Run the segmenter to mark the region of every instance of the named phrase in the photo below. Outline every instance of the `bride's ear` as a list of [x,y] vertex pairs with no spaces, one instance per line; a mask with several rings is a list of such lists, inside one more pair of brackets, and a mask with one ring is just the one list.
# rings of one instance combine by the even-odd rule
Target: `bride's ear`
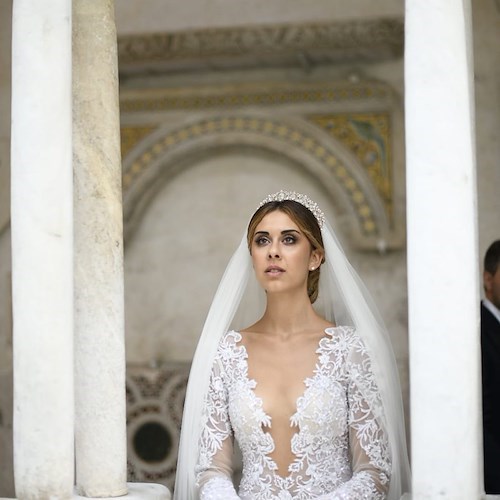
[[312,268],[316,269],[320,266],[323,261],[323,254],[320,250],[316,249],[313,249],[311,253],[309,265],[310,270],[312,266]]

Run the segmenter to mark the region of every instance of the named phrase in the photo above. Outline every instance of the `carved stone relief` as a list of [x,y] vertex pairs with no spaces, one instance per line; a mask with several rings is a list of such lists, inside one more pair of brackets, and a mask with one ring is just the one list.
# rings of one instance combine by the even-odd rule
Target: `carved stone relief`
[[172,491],[174,484],[183,407],[189,370],[189,363],[169,363],[169,366],[153,367],[138,365],[128,365],[127,370],[127,404],[128,480],[135,482],[153,482],[164,484]]
[[258,67],[290,65],[307,66],[357,60],[374,61],[401,57],[403,52],[404,24],[402,19],[384,19],[348,21],[329,23],[290,25],[270,25],[185,31],[178,33],[160,33],[152,35],[139,35],[123,36],[118,39],[119,61],[122,74],[139,70],[188,70],[208,68],[249,67]]

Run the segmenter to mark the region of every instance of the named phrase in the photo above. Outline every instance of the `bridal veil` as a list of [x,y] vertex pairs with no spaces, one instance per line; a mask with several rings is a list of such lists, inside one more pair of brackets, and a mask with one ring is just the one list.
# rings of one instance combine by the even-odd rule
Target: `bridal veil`
[[[325,251],[325,261],[321,267],[318,299],[314,305],[320,314],[336,324],[353,325],[364,341],[369,352],[384,408],[384,414],[380,423],[388,434],[391,452],[392,468],[388,500],[399,500],[404,493],[410,490],[410,473],[407,451],[403,409],[398,370],[387,330],[365,286],[349,262],[329,224],[325,220],[321,229]],[[183,416],[174,496],[175,500],[196,500],[195,468],[198,457],[198,443],[201,432],[203,408],[213,362],[220,339],[231,327],[236,313],[243,312],[248,318],[248,311],[238,311],[244,295],[255,286],[251,259],[248,248],[246,230],[225,271],[211,305],[193,360],[188,384]],[[290,199],[300,202],[301,195],[291,192],[282,192],[272,195],[277,199]]]

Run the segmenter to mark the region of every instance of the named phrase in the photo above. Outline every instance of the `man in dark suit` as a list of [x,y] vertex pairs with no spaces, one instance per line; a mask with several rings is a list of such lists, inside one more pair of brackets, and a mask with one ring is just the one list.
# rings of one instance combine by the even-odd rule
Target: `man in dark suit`
[[485,255],[483,278],[485,297],[481,304],[481,334],[482,368],[483,409],[484,470],[485,492],[491,494],[500,494],[500,239],[491,244]]

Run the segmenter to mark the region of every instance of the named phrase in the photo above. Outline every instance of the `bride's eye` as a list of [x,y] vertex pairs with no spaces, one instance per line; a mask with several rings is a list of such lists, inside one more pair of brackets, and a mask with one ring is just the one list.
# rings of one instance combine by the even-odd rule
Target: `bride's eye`
[[288,245],[293,244],[296,242],[296,238],[294,236],[288,235],[283,238],[283,242]]
[[267,237],[261,236],[257,236],[254,241],[256,245],[261,246],[265,245],[268,241],[269,241]]

